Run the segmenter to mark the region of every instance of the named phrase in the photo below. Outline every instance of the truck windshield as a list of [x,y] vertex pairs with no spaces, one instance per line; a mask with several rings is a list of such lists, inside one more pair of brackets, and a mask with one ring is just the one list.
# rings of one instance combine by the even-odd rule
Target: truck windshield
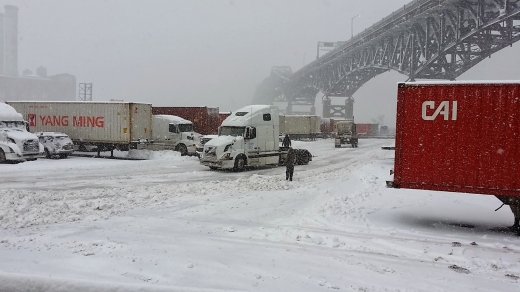
[[220,135],[222,136],[226,135],[233,136],[242,136],[244,135],[245,127],[233,127],[225,126],[221,128],[221,130]]
[[192,132],[193,130],[193,125],[191,124],[179,124],[178,127],[180,132]]
[[24,129],[25,127],[25,123],[22,121],[0,121],[0,128],[7,128]]

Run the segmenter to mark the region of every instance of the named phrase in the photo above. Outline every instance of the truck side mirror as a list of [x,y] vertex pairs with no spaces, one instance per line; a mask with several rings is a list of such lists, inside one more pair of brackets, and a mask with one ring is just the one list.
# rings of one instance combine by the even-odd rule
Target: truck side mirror
[[217,134],[220,136],[221,135],[221,131],[222,127],[220,126],[219,125]]
[[250,128],[248,127],[246,127],[244,133],[244,139],[250,139]]

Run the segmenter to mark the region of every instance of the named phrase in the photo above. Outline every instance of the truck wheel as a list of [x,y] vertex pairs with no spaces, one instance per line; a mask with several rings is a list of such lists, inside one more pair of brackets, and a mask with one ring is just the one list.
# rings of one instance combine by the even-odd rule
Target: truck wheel
[[335,148],[340,148],[342,146],[340,145],[335,145]]
[[79,151],[84,152],[88,152],[88,150],[85,145],[86,144],[80,144],[79,147]]
[[306,165],[308,164],[310,160],[308,154],[304,153],[306,154],[302,154],[300,161],[300,165]]
[[235,161],[234,170],[239,172],[244,171],[245,167],[245,159],[243,155],[239,155],[236,159]]
[[69,154],[60,154],[60,158],[64,159],[68,158]]
[[1,148],[0,151],[0,163],[5,163],[6,161],[6,157],[4,152]]
[[47,148],[45,148],[45,152],[46,158],[51,159],[51,155]]
[[218,170],[218,167],[210,166],[210,168],[209,166],[210,170]]
[[176,147],[176,151],[177,151],[181,153],[181,156],[186,156],[188,154],[187,147],[183,144],[181,144]]

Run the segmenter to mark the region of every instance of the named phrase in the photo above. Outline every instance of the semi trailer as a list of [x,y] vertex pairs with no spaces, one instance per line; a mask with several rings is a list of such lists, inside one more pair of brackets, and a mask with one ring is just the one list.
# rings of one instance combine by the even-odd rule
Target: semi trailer
[[321,129],[321,117],[314,115],[279,115],[279,130],[282,135],[288,134],[293,140],[309,139],[313,140],[320,135]]
[[[395,149],[395,157],[393,173],[393,180],[387,182],[387,187],[494,195],[502,202],[520,210],[520,144],[520,82],[474,82],[470,83],[460,82],[428,82],[426,83],[402,83],[398,85]],[[520,215],[515,215],[518,224]]]
[[173,150],[179,151],[182,155],[191,154],[196,154],[195,146],[198,142],[198,134],[194,132],[192,123],[176,116],[168,115],[152,116],[152,105],[144,103],[120,102],[7,102],[27,119],[30,130],[34,132],[61,132],[68,135],[80,151],[86,151],[90,146],[94,146],[97,152],[118,150],[125,151],[132,149]]

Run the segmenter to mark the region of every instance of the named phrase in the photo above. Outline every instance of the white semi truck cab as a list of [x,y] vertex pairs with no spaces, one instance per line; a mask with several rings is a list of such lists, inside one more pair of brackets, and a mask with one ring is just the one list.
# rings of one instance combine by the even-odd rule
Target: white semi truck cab
[[179,152],[183,155],[197,155],[196,146],[199,142],[201,135],[193,131],[193,123],[177,116],[169,115],[153,115],[153,136],[154,142],[162,143],[173,146],[174,150]]
[[[279,144],[279,114],[277,106],[267,105],[252,105],[240,109],[234,112],[222,122],[219,132],[219,136],[211,140],[204,145],[204,149],[201,156],[200,163],[213,169],[233,169],[237,171],[242,171],[247,166],[279,165],[284,162],[287,153],[287,149],[280,149]],[[312,160],[312,155],[306,150],[301,149],[297,150],[297,164],[306,164]]]
[[18,161],[35,160],[38,158],[44,157],[44,148],[36,135],[27,131],[26,123],[21,114],[12,107],[0,101],[0,162],[11,161]]

